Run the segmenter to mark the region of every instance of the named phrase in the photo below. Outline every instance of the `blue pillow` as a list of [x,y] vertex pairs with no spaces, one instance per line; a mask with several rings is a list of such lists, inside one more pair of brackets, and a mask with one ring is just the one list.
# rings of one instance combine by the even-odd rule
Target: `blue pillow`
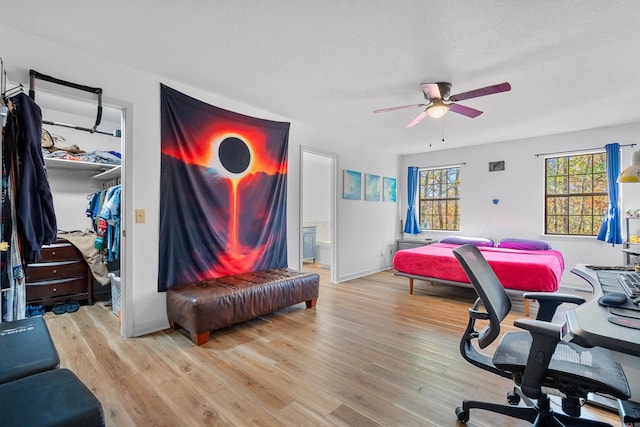
[[505,238],[498,243],[497,247],[502,248],[516,249],[523,250],[548,250],[552,249],[549,243],[543,240],[529,239]]
[[494,241],[490,239],[484,238],[473,237],[453,236],[449,236],[445,238],[440,240],[440,243],[454,244],[457,245],[471,244],[478,247],[485,247],[489,246],[490,247],[494,246]]

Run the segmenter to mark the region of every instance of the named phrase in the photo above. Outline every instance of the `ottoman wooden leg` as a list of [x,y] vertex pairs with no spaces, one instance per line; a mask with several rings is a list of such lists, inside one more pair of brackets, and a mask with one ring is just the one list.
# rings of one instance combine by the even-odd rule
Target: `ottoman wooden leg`
[[210,332],[206,332],[200,334],[190,333],[191,339],[193,343],[199,346],[204,344],[208,342],[210,336]]
[[316,298],[309,300],[305,301],[306,307],[308,308],[312,308],[316,306],[317,302],[317,298]]

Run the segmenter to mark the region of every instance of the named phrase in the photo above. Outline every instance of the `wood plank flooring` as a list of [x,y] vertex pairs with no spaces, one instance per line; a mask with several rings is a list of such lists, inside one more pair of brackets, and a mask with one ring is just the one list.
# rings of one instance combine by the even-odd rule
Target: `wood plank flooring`
[[[470,365],[459,355],[458,342],[467,322],[467,310],[476,298],[472,290],[417,282],[414,295],[408,295],[408,282],[389,271],[339,284],[329,283],[329,270],[317,269],[321,276],[320,295],[316,309],[306,309],[302,303],[257,319],[212,333],[208,343],[200,347],[194,346],[184,332],[167,330],[132,339],[121,339],[117,319],[109,308],[101,305],[82,306],[78,312],[58,315],[48,312],[45,317],[61,358],[61,366],[72,369],[102,402],[107,426],[457,426],[454,410],[465,397],[503,403],[511,382]],[[529,424],[483,411],[472,411],[469,426],[525,426]],[[585,406],[582,413],[619,426],[619,420],[615,414]],[[522,317],[521,313],[512,313],[512,319]]]

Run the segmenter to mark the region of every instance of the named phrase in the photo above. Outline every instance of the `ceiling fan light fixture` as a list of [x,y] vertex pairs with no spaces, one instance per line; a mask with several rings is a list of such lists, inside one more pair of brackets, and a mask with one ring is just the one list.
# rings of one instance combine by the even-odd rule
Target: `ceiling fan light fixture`
[[617,183],[640,183],[640,150],[633,152],[632,163],[631,165],[624,169],[618,178]]
[[430,106],[426,109],[426,113],[433,118],[440,118],[444,116],[449,110],[449,106],[445,104],[442,100],[437,100]]

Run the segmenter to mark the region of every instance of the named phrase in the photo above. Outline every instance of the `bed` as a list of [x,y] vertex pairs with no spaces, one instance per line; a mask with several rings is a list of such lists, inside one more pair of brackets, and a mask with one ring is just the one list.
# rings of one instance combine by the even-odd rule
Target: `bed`
[[[521,294],[525,292],[557,292],[564,269],[564,260],[561,252],[551,249],[522,249],[530,246],[514,245],[507,247],[500,247],[476,245],[480,250],[491,266],[505,288],[509,291]],[[406,249],[397,251],[393,260],[394,275],[409,277],[409,292],[413,294],[413,284],[414,279],[437,283],[471,286],[468,278],[457,260],[454,256],[452,250],[465,242],[453,243],[446,243],[442,242],[410,249]],[[529,316],[529,299],[524,299],[524,306],[525,315]]]

